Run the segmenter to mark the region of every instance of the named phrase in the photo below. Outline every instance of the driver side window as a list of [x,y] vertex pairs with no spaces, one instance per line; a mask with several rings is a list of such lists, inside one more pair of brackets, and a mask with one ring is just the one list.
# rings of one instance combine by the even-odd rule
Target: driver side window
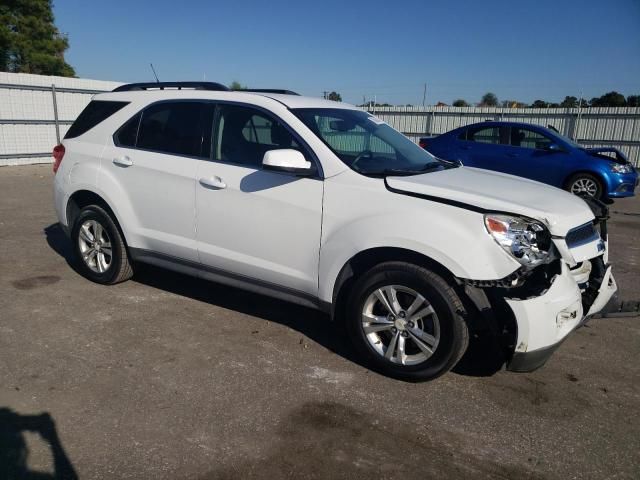
[[260,168],[265,151],[280,149],[293,149],[302,151],[300,146],[286,127],[276,120],[259,110],[249,107],[227,104],[223,104],[218,107],[219,111],[217,117],[214,146],[214,160],[243,165],[256,168]]
[[526,128],[516,127],[512,127],[510,136],[511,138],[511,146],[533,149],[546,149],[553,141],[548,137],[538,132]]

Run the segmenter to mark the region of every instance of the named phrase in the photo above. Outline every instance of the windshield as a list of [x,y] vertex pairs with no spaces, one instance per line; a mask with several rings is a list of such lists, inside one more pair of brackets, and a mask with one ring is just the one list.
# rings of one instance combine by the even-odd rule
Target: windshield
[[450,167],[455,165],[439,160],[379,119],[363,111],[344,109],[294,109],[293,113],[304,123],[349,167],[365,175],[412,175]]
[[579,144],[575,141],[558,132],[558,131],[547,128],[546,130],[553,136],[560,138],[563,141],[573,147],[576,148],[584,149],[585,147],[584,146]]

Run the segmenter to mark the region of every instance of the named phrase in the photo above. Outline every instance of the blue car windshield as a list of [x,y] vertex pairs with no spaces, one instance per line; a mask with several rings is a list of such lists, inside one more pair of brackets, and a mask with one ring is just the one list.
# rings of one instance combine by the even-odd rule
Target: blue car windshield
[[583,149],[584,147],[568,137],[556,131],[546,128],[550,135],[558,138],[564,142],[575,148]]
[[452,167],[456,165],[437,159],[403,135],[379,119],[363,111],[346,109],[305,108],[292,110],[295,115],[321,139],[347,166],[364,175],[378,176],[393,175],[413,175]]

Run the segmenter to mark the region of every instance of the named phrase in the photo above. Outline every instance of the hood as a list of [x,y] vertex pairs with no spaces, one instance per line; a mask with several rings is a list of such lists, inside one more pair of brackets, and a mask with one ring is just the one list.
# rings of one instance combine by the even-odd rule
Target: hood
[[460,167],[412,176],[387,177],[386,181],[388,186],[398,193],[409,193],[429,196],[469,205],[473,208],[482,210],[513,213],[529,217],[543,222],[549,229],[552,235],[565,236],[570,229],[592,221],[594,217],[588,205],[580,198],[560,189],[527,179],[497,172],[469,167]]
[[[629,164],[628,159],[624,153],[614,147],[599,147],[595,148],[585,148],[585,150],[589,155],[611,161],[621,164]],[[612,153],[616,156],[607,155],[605,154],[609,154]]]

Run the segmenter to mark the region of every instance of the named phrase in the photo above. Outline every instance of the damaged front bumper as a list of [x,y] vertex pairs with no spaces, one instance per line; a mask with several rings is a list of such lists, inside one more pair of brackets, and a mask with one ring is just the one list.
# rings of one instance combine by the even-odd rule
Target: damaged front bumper
[[523,372],[532,371],[542,366],[570,333],[583,324],[593,315],[605,309],[618,289],[608,262],[607,222],[608,214],[603,204],[593,205],[588,201],[596,218],[592,225],[583,225],[573,230],[565,237],[553,239],[561,258],[527,272],[519,270],[503,280],[489,282],[465,281],[465,290],[481,315],[493,325],[507,356],[507,370]]
[[[507,365],[508,369],[514,371],[532,371],[542,366],[569,334],[596,313],[602,310],[616,292],[617,287],[609,266],[605,266],[604,273],[600,278],[594,278],[599,273],[592,273],[589,286],[582,292],[576,278],[572,273],[567,264],[563,263],[561,273],[554,278],[551,286],[543,295],[528,299],[514,299],[504,298],[513,313],[517,324],[517,338],[512,356]],[[594,259],[594,263],[602,262],[602,258]],[[594,281],[600,285],[593,285]]]

